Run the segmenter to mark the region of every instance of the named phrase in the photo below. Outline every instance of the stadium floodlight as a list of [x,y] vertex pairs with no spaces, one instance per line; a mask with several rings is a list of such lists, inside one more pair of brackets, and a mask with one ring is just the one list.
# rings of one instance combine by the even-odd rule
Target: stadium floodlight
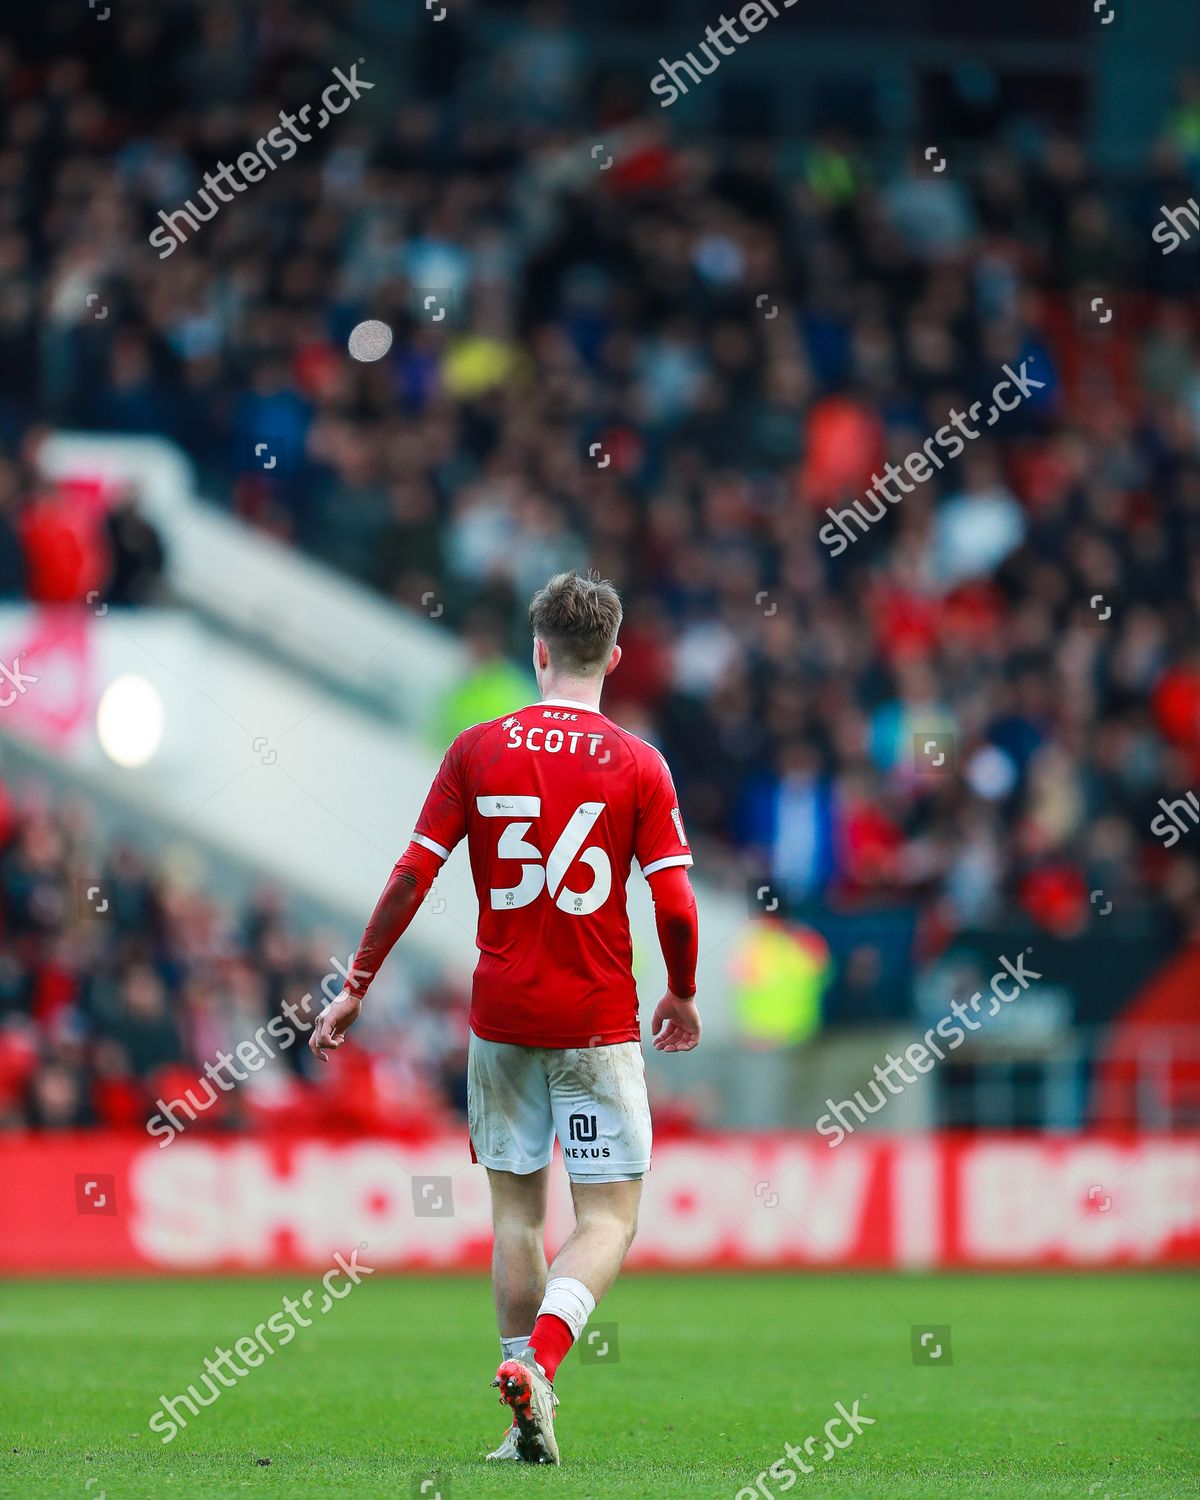
[[392,329],[385,323],[375,319],[369,319],[356,325],[349,335],[348,342],[348,350],[352,357],[361,362],[372,362],[382,358],[390,349],[393,339]]
[[138,674],[121,674],[104,689],[97,710],[97,733],[102,748],[111,761],[124,768],[135,769],[146,765],[158,751],[163,735],[165,717],[160,694],[151,682]]

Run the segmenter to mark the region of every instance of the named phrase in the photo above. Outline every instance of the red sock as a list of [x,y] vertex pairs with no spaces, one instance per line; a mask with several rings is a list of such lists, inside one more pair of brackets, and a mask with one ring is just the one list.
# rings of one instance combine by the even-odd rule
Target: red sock
[[548,1379],[552,1382],[558,1367],[568,1352],[574,1340],[568,1325],[556,1315],[546,1313],[537,1317],[528,1345],[533,1351],[538,1364],[542,1367]]

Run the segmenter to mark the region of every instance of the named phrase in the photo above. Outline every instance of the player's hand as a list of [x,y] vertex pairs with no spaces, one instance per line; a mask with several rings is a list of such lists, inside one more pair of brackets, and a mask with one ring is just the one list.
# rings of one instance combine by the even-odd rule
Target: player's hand
[[668,990],[656,1007],[652,1021],[653,1045],[656,1050],[667,1052],[687,1051],[695,1048],[700,1041],[701,1023],[695,999],[682,999]]
[[323,1062],[329,1061],[327,1053],[341,1045],[349,1028],[359,1016],[362,1002],[344,989],[340,995],[326,1006],[319,1015],[309,1040],[309,1046],[314,1055]]

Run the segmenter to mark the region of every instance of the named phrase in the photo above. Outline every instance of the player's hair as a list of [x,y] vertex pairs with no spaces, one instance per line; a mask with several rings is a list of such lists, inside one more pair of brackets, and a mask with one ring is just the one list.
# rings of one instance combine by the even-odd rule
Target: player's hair
[[573,571],[556,574],[533,596],[529,609],[529,620],[534,636],[544,641],[556,666],[588,674],[606,664],[615,643],[623,613],[619,595],[612,583],[591,572],[584,577]]

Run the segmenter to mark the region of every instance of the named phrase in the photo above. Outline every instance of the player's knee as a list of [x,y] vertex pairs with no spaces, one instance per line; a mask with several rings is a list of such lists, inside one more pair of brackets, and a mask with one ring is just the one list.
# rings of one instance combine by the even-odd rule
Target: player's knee
[[514,1233],[539,1233],[544,1231],[547,1208],[547,1173],[543,1171],[522,1178],[509,1173],[489,1172],[491,1191],[493,1225],[497,1234],[510,1231]]
[[500,1197],[493,1194],[492,1213],[495,1234],[515,1242],[536,1238],[539,1242],[544,1238],[547,1208],[547,1202],[544,1194],[534,1193],[521,1193]]
[[545,1229],[544,1216],[540,1220],[526,1217],[506,1217],[503,1219],[497,1218],[494,1224],[495,1239],[508,1253],[528,1252],[544,1245]]

